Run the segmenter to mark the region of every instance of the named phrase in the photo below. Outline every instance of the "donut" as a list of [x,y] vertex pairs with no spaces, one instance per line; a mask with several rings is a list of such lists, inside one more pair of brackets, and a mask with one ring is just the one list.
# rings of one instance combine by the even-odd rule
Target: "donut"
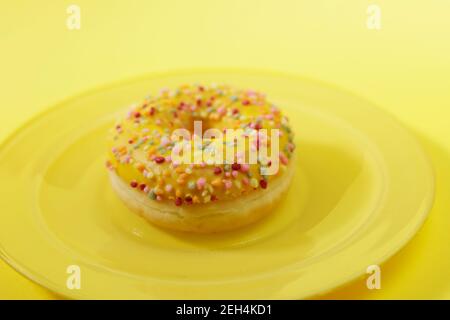
[[141,102],[130,107],[127,113],[112,128],[108,137],[108,153],[106,162],[112,187],[127,207],[155,225],[173,230],[200,233],[212,233],[233,230],[253,223],[270,213],[286,192],[294,174],[295,152],[294,135],[287,118],[276,105],[269,102],[264,94],[251,90],[236,89],[226,85],[197,85],[185,84],[174,90],[164,89],[154,96],[148,96]]

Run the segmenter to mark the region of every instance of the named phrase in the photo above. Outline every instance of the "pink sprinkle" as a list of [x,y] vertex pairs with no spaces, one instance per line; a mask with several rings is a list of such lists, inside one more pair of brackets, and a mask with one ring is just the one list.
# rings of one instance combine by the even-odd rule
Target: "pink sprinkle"
[[204,188],[202,187],[204,187],[206,183],[206,179],[202,177],[198,179],[197,182],[197,188],[200,190]]
[[280,153],[280,157],[279,155],[280,160],[283,165],[287,165],[288,163],[288,159],[285,155],[284,153]]
[[164,135],[161,139],[161,146],[163,147],[167,146],[170,142],[170,140],[165,136]]
[[231,175],[231,173],[229,172],[225,172],[225,176],[228,177],[232,176]]
[[250,166],[247,164],[242,164],[241,167],[241,171],[244,172],[244,173],[249,171]]
[[229,180],[225,180],[224,183],[226,189],[230,189],[232,186],[232,182]]
[[238,171],[233,170],[232,172],[232,176],[235,177],[239,176],[238,175]]
[[225,115],[226,113],[226,109],[222,106],[218,108],[217,111],[220,115]]
[[249,185],[249,179],[246,177],[245,176],[242,180],[242,183],[245,185]]
[[273,107],[272,106],[271,111],[273,114],[278,114],[279,113],[279,109],[275,107]]

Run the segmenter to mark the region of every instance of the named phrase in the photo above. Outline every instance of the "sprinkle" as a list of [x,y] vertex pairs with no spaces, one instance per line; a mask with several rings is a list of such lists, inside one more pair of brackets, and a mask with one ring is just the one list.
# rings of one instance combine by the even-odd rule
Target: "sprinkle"
[[136,166],[136,168],[139,172],[143,172],[145,170],[145,166],[141,163],[136,163],[135,168]]
[[114,168],[111,162],[110,161],[106,161],[106,167],[110,170],[112,170]]
[[229,180],[224,180],[225,187],[226,189],[230,189],[232,186],[232,182]]
[[175,172],[179,174],[183,173],[185,170],[181,167],[179,167],[175,169]]
[[144,184],[140,184],[139,187],[139,189],[142,191],[144,191],[147,186],[145,185],[147,184],[142,183]]
[[160,145],[163,147],[167,146],[170,142],[170,140],[165,136],[164,135],[161,139],[161,141]]
[[217,111],[220,116],[224,116],[226,113],[226,108],[225,108],[222,106],[218,108]]
[[231,167],[233,171],[234,170],[237,171],[241,169],[241,164],[237,163],[233,163]]
[[192,204],[193,200],[194,199],[190,196],[186,196],[185,199],[186,203],[188,204]]
[[156,200],[156,196],[157,197],[153,190],[150,190],[149,194],[148,195],[149,198],[153,200]]
[[254,178],[253,177],[250,181],[250,185],[254,188],[256,189],[258,186],[258,181]]
[[245,173],[249,171],[250,167],[248,164],[242,164],[241,167],[241,171]]
[[243,100],[242,102],[243,103],[241,104],[246,106],[250,104],[250,101],[246,99],[247,100]]
[[214,170],[214,174],[216,175],[220,175],[222,173],[222,169],[219,167],[215,167]]
[[167,184],[165,187],[165,191],[168,193],[170,193],[173,189],[172,185],[171,184]]
[[158,156],[154,158],[154,160],[157,164],[161,164],[165,162],[165,158],[161,156]]
[[197,188],[200,190],[202,190],[206,183],[206,179],[202,177],[198,179],[197,182]]
[[217,179],[212,180],[211,185],[215,187],[220,187],[222,184],[222,182],[220,178],[215,178]]
[[289,161],[285,154],[284,153],[280,153],[279,157],[281,162],[283,165],[287,165]]
[[259,183],[262,189],[266,189],[267,187],[267,181],[263,179],[259,181]]
[[133,188],[137,188],[138,187],[138,183],[137,182],[133,180],[132,182],[131,180],[130,186]]
[[175,205],[177,206],[181,206],[183,202],[182,198],[181,197],[177,197],[175,201]]
[[189,181],[188,184],[188,189],[193,190],[195,189],[196,185],[197,184],[193,181]]
[[147,179],[152,179],[154,177],[154,173],[151,171],[144,171],[144,177],[149,178]]

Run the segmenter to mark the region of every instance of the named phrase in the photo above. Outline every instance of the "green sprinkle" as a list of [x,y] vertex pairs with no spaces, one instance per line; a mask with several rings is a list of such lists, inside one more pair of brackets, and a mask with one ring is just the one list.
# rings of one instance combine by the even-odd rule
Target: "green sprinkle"
[[148,196],[150,199],[155,200],[156,199],[156,195],[153,190],[153,189],[149,192]]
[[196,185],[194,181],[189,181],[188,184],[188,189],[193,190],[195,189]]

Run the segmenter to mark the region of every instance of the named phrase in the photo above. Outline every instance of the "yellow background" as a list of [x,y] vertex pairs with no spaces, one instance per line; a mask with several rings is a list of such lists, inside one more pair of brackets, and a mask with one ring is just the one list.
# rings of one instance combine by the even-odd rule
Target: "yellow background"
[[[410,244],[382,266],[382,290],[367,291],[364,278],[330,293],[324,298],[450,298],[450,53],[450,2],[439,0],[396,1],[334,0],[325,1],[275,0],[201,0],[95,1],[16,1],[0,3],[0,139],[6,138],[9,133],[32,116],[64,98],[102,84],[150,72],[196,67],[239,67],[287,71],[333,83],[367,98],[397,117],[415,134],[433,161],[437,178],[437,189],[435,205],[427,222]],[[57,298],[53,294],[25,279],[4,263],[0,261],[0,298]],[[369,30],[366,26],[368,4],[375,3],[381,7],[381,30]],[[81,9],[81,29],[69,31],[66,26],[67,6],[76,3]]]

